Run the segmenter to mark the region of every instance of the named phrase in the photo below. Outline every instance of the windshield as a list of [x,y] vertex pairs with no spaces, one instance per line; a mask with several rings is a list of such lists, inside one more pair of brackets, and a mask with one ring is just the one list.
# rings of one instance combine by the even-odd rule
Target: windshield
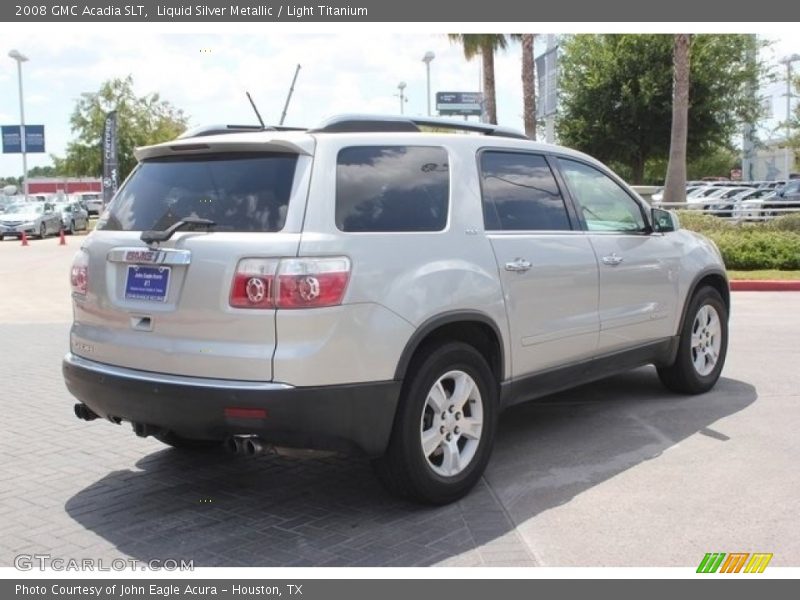
[[227,154],[155,159],[141,163],[108,207],[107,216],[98,224],[97,229],[131,231],[164,230],[185,217],[197,217],[215,221],[211,231],[274,232],[283,229],[296,166],[298,155],[282,154],[227,153]]
[[43,206],[39,204],[27,203],[18,203],[7,206],[6,213],[27,214],[41,214],[43,211]]

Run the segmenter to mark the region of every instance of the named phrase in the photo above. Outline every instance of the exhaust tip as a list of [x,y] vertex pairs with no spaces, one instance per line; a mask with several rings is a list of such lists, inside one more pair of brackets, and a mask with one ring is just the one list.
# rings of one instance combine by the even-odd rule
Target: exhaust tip
[[253,435],[232,435],[227,438],[224,443],[225,449],[232,454],[242,455],[252,457],[269,453],[273,450],[273,447],[265,442],[257,436]]
[[227,451],[232,454],[241,454],[241,443],[240,439],[235,436],[230,436],[224,441],[224,446]]
[[74,406],[74,413],[77,418],[87,421],[91,421],[97,419],[98,415],[92,411],[89,407],[82,403],[76,403]]
[[245,454],[252,457],[262,453],[264,449],[263,444],[256,438],[248,438],[244,444],[245,450]]

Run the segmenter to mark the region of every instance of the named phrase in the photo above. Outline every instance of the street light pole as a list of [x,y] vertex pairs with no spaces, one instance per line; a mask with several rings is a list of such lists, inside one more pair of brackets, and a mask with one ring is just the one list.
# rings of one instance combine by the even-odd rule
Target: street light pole
[[8,55],[17,62],[18,72],[18,83],[20,110],[20,127],[21,149],[23,165],[23,192],[25,201],[28,201],[28,177],[26,147],[26,136],[24,111],[23,92],[22,69],[22,63],[28,61],[28,58],[17,50],[13,48]]
[[785,155],[785,167],[786,179],[789,179],[791,172],[791,165],[790,156],[792,152],[790,148],[791,126],[791,102],[792,94],[791,90],[792,78],[792,63],[800,60],[800,54],[795,53],[780,60],[779,62],[786,65],[786,130]]
[[427,51],[421,60],[426,64],[427,86],[427,92],[426,96],[427,102],[427,114],[430,118],[431,114],[431,90],[430,69],[430,65],[431,61],[435,58],[435,54],[431,51]]
[[401,81],[398,85],[400,102],[400,114],[403,115],[404,113],[404,104],[406,100],[404,93],[404,89],[406,88],[406,83]]

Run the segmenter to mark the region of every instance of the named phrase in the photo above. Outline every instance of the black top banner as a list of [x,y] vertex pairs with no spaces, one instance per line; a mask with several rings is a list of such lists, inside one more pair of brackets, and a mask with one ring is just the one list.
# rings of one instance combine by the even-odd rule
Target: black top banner
[[354,0],[342,2],[334,0],[287,2],[260,0],[207,0],[198,3],[175,0],[129,0],[125,2],[110,0],[93,0],[75,3],[67,1],[39,0],[40,1],[1,3],[0,19],[10,22],[302,22],[527,22],[700,22],[705,23],[728,22],[783,22],[800,20],[800,3],[783,0],[729,0],[723,3],[716,0],[672,0],[668,2],[643,2],[639,0],[578,0],[571,2],[521,2],[517,0],[493,0],[487,3],[469,3],[450,0],[407,0],[390,2],[386,0]]

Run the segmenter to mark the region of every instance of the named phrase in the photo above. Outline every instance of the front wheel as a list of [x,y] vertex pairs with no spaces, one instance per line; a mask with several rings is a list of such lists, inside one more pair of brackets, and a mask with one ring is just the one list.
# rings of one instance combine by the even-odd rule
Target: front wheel
[[409,367],[409,378],[404,385],[387,453],[372,464],[379,479],[390,492],[416,501],[433,504],[446,504],[457,500],[467,494],[484,472],[492,449],[497,416],[498,382],[484,358],[473,346],[458,342],[424,348]]
[[46,226],[44,222],[42,222],[39,227],[39,235],[40,239],[44,239],[46,237],[47,231]]
[[674,364],[658,368],[658,375],[663,384],[672,391],[687,394],[697,394],[709,391],[716,383],[720,376],[725,361],[728,341],[728,311],[718,291],[710,287],[703,287],[695,293],[690,302],[680,336],[678,351]]

